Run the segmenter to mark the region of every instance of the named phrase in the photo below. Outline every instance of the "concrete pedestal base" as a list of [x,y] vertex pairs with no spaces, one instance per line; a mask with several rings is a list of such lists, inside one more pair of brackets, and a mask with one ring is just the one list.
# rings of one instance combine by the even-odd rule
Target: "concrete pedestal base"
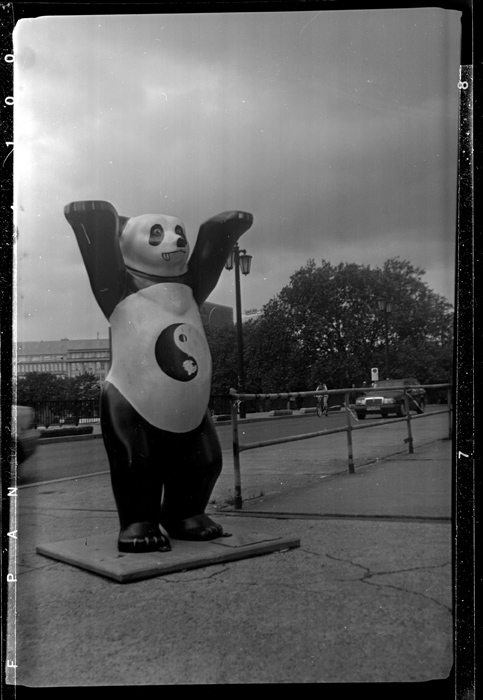
[[281,550],[300,547],[300,540],[296,538],[285,538],[259,533],[236,535],[207,542],[189,542],[171,539],[172,550],[168,552],[157,552],[142,554],[120,553],[117,548],[118,532],[64,541],[53,544],[41,545],[36,548],[38,554],[81,568],[122,583],[132,582],[181,571],[262,555]]

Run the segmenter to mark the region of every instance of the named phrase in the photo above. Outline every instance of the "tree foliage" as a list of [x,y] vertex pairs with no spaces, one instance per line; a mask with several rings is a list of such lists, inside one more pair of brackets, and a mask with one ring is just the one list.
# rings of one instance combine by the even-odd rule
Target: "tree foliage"
[[[288,285],[264,306],[260,316],[243,324],[245,390],[255,393],[314,390],[318,383],[324,381],[331,388],[358,386],[371,380],[371,367],[378,367],[382,377],[385,365],[385,339],[384,316],[378,310],[377,300],[382,298],[393,301],[392,310],[388,317],[389,358],[391,378],[415,377],[423,384],[450,382],[452,377],[453,325],[452,307],[443,297],[433,292],[423,280],[424,270],[398,258],[386,260],[382,268],[345,263],[334,266],[323,259],[318,267],[312,259],[292,275]],[[49,400],[94,398],[99,394],[98,381],[94,375],[86,374],[70,379],[62,379],[50,374],[33,372],[18,381],[17,403],[26,404]],[[228,394],[230,387],[238,387],[237,326],[225,327],[207,326],[206,332],[213,360],[212,394]]]
[[379,367],[381,376],[385,365],[384,316],[378,310],[377,299],[393,300],[393,311],[388,315],[390,372],[392,378],[415,377],[423,383],[450,382],[452,365],[452,306],[441,296],[434,293],[422,279],[426,271],[395,257],[386,261],[382,269],[348,263],[335,266],[323,260],[318,267],[312,259],[293,274],[288,285],[263,307],[261,317],[243,326],[246,390],[255,392],[294,391],[313,390],[319,381],[325,381],[329,387],[349,387],[370,380],[370,367]]
[[205,330],[211,353],[213,362],[213,373],[211,394],[227,394],[232,387],[237,387],[238,383],[237,352],[237,339],[235,326],[227,327],[207,326]]
[[47,372],[31,372],[24,375],[17,383],[17,405],[31,405],[37,402],[63,400],[76,400],[98,398],[100,389],[99,381],[95,375],[86,373],[73,378],[61,378]]

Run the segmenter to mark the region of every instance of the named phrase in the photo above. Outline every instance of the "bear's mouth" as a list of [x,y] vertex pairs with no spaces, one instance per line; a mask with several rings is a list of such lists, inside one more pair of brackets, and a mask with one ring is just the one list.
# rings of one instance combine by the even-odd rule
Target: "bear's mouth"
[[165,253],[167,252],[162,253],[162,256],[163,260],[168,261],[170,261],[171,260],[171,256],[176,254],[177,253],[185,254],[185,251],[183,250],[177,250],[170,253]]

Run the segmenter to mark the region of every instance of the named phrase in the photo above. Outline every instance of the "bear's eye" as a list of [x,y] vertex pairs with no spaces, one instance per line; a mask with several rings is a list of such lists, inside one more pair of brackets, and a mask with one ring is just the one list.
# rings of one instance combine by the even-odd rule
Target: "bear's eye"
[[178,224],[175,228],[175,232],[176,234],[184,237],[184,233],[183,228],[179,225]]
[[152,226],[150,231],[149,244],[155,246],[159,245],[162,241],[164,237],[164,232],[162,226],[158,224]]

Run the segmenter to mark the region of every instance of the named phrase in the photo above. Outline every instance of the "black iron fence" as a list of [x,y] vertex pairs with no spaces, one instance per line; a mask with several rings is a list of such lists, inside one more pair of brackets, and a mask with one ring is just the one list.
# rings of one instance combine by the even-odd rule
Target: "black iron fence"
[[35,412],[35,427],[42,426],[47,428],[53,425],[75,425],[99,422],[100,412],[100,406],[99,399],[87,399],[83,400],[64,400],[36,402],[31,405]]
[[[100,403],[98,398],[95,399],[75,400],[60,400],[37,402],[30,404],[35,412],[35,427],[41,426],[46,427],[61,425],[76,425],[100,422]],[[213,415],[231,415],[231,400],[228,394],[214,395],[210,397],[209,407]],[[255,401],[247,401],[247,412],[259,412],[265,410],[271,410],[263,407],[261,402]],[[272,408],[279,408],[279,402],[274,402]]]
[[[100,403],[98,398],[82,400],[62,400],[35,402],[31,404],[35,412],[35,427],[41,426],[46,427],[61,425],[75,425],[100,422]],[[230,395],[214,395],[210,397],[209,407],[213,415],[231,414],[231,402]],[[258,402],[247,402],[249,412],[256,412],[264,409],[258,407]]]

